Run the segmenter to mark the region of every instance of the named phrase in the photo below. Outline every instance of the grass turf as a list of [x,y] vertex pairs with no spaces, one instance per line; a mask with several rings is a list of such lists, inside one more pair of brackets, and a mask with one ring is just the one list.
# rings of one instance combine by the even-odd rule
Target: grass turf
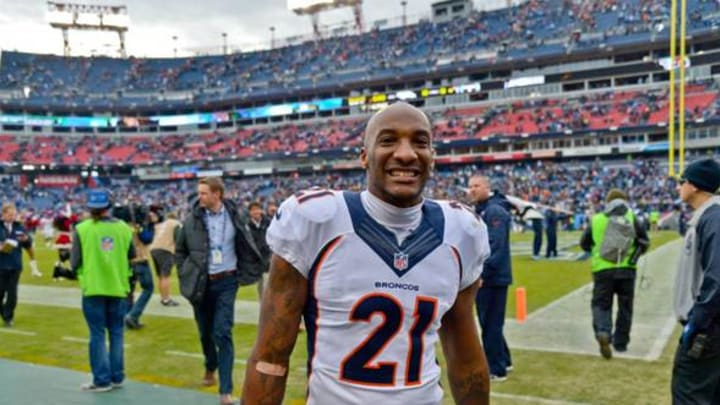
[[[599,357],[520,350],[512,350],[515,368],[508,381],[493,385],[493,392],[503,395],[524,396],[597,404],[669,404],[670,372],[675,345],[671,343],[665,348],[660,360],[653,362],[635,360],[615,359],[609,362]],[[126,332],[126,371],[129,379],[215,393],[215,388],[204,388],[199,385],[203,370],[202,359],[171,354],[167,352],[201,353],[194,320],[144,315],[146,329]],[[87,356],[87,329],[80,310],[21,304],[17,309],[15,330],[37,332],[33,336],[1,333],[0,357],[89,372]],[[513,261],[515,286],[524,286],[528,292],[528,309],[530,313],[590,281],[589,262],[532,261],[529,256],[514,256]],[[292,357],[285,403],[301,403],[305,390],[305,334],[300,334]],[[23,272],[21,283],[74,287],[76,283],[65,281],[56,283],[50,280],[50,270],[55,259],[55,252],[40,246],[37,250],[38,261],[44,274],[43,278],[31,278],[28,271]],[[247,358],[255,337],[256,325],[239,324],[234,327],[236,359],[241,361]],[[653,249],[676,237],[672,231],[651,234]],[[493,404],[534,403],[517,397],[494,397]],[[240,362],[235,365],[235,387],[239,393],[245,366]],[[238,299],[254,300],[256,296],[254,285],[241,290]],[[526,242],[531,236],[527,234],[513,235],[513,242]],[[507,314],[514,314],[514,294],[510,294]],[[177,293],[177,282],[173,276],[173,292]],[[445,403],[453,403],[447,391]]]

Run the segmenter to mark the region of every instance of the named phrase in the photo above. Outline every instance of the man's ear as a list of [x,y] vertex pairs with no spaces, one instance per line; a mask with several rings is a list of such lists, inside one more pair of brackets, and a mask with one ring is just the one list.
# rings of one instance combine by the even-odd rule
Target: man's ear
[[366,149],[364,147],[361,149],[360,156],[360,163],[361,167],[365,170],[367,170],[368,166],[368,158]]

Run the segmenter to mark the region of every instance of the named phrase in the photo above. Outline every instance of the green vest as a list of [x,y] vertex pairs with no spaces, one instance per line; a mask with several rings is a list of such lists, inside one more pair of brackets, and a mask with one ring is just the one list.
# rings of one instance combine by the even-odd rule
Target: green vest
[[130,290],[129,279],[131,272],[128,254],[132,241],[132,230],[125,222],[118,220],[101,220],[96,222],[89,218],[77,225],[76,230],[80,242],[82,262],[78,270],[78,280],[84,296],[99,296],[126,297]]
[[658,222],[660,218],[660,212],[654,210],[650,212],[649,217],[650,223],[658,223]]
[[[600,252],[605,236],[605,232],[609,219],[605,213],[598,213],[593,216],[591,222],[592,239],[594,243],[591,253],[591,268],[592,272],[598,272],[604,270],[618,268],[623,268],[636,269],[636,264],[630,264],[630,259],[632,255],[628,254],[619,264],[615,262],[605,260],[600,256]],[[624,217],[631,223],[634,223],[634,215],[631,210],[628,210]],[[633,252],[636,247],[634,243],[630,251]]]

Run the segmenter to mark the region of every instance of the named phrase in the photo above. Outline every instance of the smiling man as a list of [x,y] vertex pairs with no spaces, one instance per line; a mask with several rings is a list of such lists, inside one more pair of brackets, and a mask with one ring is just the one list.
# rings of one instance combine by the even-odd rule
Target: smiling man
[[473,304],[483,263],[489,252],[486,226],[471,210],[458,203],[424,199],[422,194],[432,169],[433,156],[431,124],[421,111],[405,103],[397,103],[379,112],[368,122],[360,161],[367,174],[367,190],[360,193],[316,189],[298,193],[283,203],[268,230],[267,241],[273,253],[268,287],[263,296],[257,341],[248,361],[243,396],[244,404],[282,404],[290,360],[302,314],[308,334],[308,404],[344,404],[391,403],[440,404],[444,393],[439,384],[441,371],[436,361],[435,344],[440,339],[446,357],[451,391],[457,404],[487,404],[489,399],[489,374],[473,313]]

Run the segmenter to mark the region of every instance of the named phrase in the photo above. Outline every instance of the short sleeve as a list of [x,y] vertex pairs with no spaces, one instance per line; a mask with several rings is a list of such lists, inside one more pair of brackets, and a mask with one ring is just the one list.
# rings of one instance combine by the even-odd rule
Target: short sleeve
[[467,261],[468,265],[464,271],[460,283],[460,290],[463,290],[479,279],[481,277],[485,260],[489,257],[490,251],[487,228],[484,222],[479,217],[473,218],[469,216],[465,216],[463,220],[471,222],[465,237],[469,238],[469,246],[464,254],[468,259]]
[[[334,192],[313,190],[305,193],[301,192],[283,202],[271,222],[266,234],[266,240],[269,247],[273,252],[287,261],[292,265],[303,275],[307,277],[313,262],[316,256],[326,241],[326,231],[337,210],[337,200]],[[296,195],[301,195],[300,199]]]
[[463,290],[471,285],[481,277],[484,263],[490,254],[488,230],[486,224],[474,210],[463,204],[453,201],[444,201],[440,204],[443,206],[446,220],[445,229],[445,241],[455,248],[461,259],[462,271],[460,279],[459,290]]
[[273,252],[287,261],[297,269],[302,274],[307,277],[311,263],[308,263],[307,252],[307,248],[303,248],[303,240],[307,235],[309,226],[308,221],[298,214],[298,204],[296,199],[291,197],[281,204],[271,222],[266,234],[266,240],[268,245]]

